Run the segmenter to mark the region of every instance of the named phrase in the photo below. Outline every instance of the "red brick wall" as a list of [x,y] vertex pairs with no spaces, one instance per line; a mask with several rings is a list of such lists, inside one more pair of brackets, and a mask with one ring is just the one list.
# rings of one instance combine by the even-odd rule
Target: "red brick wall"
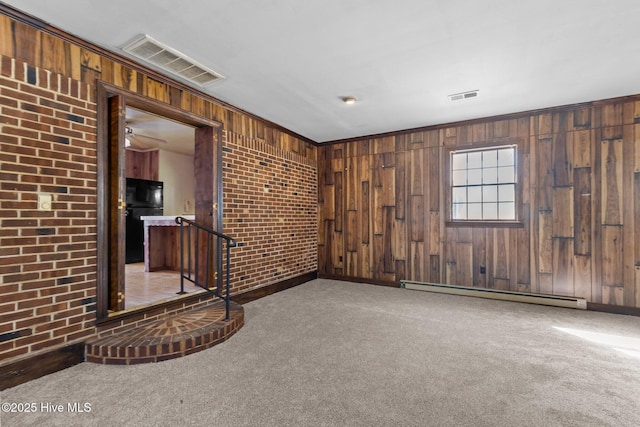
[[[32,67],[25,63],[6,57],[0,57],[0,329],[0,359],[7,359],[84,338],[94,333],[96,260],[96,110],[91,88],[67,77]],[[38,211],[37,206],[38,195],[52,195],[51,211]]]
[[232,264],[231,279],[232,293],[235,294],[317,270],[317,188],[316,161],[276,148],[260,140],[247,138],[229,131],[223,131],[223,158],[224,232],[237,240],[239,246],[231,250]]
[[[44,70],[15,59],[0,55],[0,364],[71,343],[128,329],[167,314],[206,304],[204,300],[158,308],[105,325],[95,327],[96,285],[96,110],[94,86]],[[232,294],[263,286],[317,270],[317,185],[315,156],[309,157],[291,152],[259,139],[225,131],[223,162],[224,232],[236,238],[240,246],[232,249]],[[38,211],[37,204],[38,194],[52,195],[52,211]]]

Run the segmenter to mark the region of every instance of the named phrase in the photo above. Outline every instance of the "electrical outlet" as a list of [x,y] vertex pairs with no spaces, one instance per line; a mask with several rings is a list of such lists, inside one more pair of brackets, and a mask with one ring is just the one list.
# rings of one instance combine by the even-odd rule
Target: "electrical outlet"
[[486,267],[484,266],[480,266],[480,274],[486,274]]

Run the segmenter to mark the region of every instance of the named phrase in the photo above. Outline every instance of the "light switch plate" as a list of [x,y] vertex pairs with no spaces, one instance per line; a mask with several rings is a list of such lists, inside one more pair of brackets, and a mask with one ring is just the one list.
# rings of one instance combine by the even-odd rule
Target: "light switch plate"
[[46,195],[40,194],[42,195],[38,195],[38,210],[43,211],[50,211],[51,209],[52,199],[51,195]]

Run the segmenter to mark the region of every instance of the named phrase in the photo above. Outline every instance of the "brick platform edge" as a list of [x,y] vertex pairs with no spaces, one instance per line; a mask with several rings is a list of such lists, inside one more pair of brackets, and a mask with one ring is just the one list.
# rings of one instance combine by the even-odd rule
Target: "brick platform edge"
[[126,365],[158,362],[184,356],[209,348],[226,340],[242,327],[244,323],[244,310],[242,306],[230,301],[230,321],[225,321],[224,301],[219,301],[203,308],[173,315],[121,333],[90,341],[86,343],[86,361],[96,363]]

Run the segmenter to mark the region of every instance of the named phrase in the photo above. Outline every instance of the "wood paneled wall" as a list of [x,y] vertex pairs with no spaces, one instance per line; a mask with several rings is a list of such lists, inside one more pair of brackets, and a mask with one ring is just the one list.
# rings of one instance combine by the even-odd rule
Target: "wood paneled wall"
[[[577,106],[427,129],[416,132],[324,145],[318,151],[319,249],[319,271],[322,275],[369,279],[397,284],[402,279],[507,290],[582,297],[593,303],[640,308],[640,223],[640,162],[640,96]],[[519,226],[459,225],[448,221],[448,183],[446,165],[449,150],[514,142],[518,144],[520,176],[518,196]]]

